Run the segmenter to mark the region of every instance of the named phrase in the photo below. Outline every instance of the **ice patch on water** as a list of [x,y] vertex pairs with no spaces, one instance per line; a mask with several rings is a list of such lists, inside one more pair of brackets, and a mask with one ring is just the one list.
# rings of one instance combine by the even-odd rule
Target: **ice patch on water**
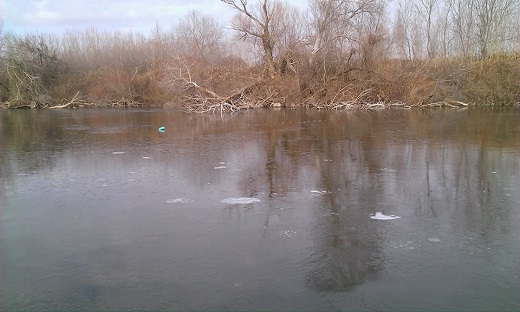
[[193,200],[191,200],[184,198],[178,198],[174,199],[170,199],[165,202],[169,204],[176,203],[183,203],[181,204],[193,202]]
[[441,239],[434,237],[432,238],[428,238],[428,241],[433,242],[440,242],[441,240]]
[[146,159],[151,159],[151,157],[149,156],[144,156],[141,158]]
[[238,198],[228,198],[221,200],[222,203],[227,204],[248,204],[253,203],[260,202],[260,199],[247,197],[242,197]]
[[381,212],[376,212],[375,215],[371,216],[372,219],[379,220],[392,220],[401,218],[400,216],[392,215],[385,215]]
[[226,165],[226,163],[224,162],[219,162],[220,165]]
[[283,232],[283,235],[289,237],[291,237],[297,233],[294,231],[287,230]]
[[414,242],[415,241],[409,240],[405,242],[403,241],[390,241],[390,245],[392,248],[399,249],[406,249],[413,250],[419,247],[419,245]]
[[225,166],[217,166],[215,167],[213,168],[218,170],[219,169],[224,169],[228,168]]
[[117,155],[124,154],[127,152],[118,151],[114,151],[116,152],[112,152],[112,154]]
[[311,190],[311,193],[321,194],[320,195],[331,193],[327,191]]

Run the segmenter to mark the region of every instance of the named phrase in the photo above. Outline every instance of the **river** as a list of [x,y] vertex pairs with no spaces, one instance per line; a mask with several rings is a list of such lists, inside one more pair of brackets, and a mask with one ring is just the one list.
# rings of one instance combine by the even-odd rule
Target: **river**
[[438,310],[520,310],[520,109],[486,109],[438,110],[327,111],[265,109],[228,114],[194,114],[156,109],[0,110],[0,310],[50,311],[111,310],[375,310],[385,311]]

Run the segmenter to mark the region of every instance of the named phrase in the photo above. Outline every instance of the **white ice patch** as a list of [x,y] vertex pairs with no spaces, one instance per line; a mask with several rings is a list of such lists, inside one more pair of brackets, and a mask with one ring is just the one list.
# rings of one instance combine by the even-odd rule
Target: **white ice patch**
[[127,152],[118,151],[114,151],[116,152],[112,152],[112,154],[117,155],[124,154]]
[[194,201],[184,198],[177,198],[175,199],[170,199],[166,201],[166,203],[171,204],[175,203],[179,203],[183,204],[192,202]]
[[413,241],[409,240],[405,242],[403,241],[390,241],[390,246],[397,249],[407,249],[411,250],[415,249],[419,247],[420,246]]
[[144,156],[141,158],[146,159],[151,159],[151,157],[149,156]]
[[311,193],[321,194],[320,195],[331,193],[327,191],[311,190]]
[[253,203],[260,202],[260,199],[247,197],[242,197],[238,198],[228,198],[221,200],[222,203],[227,204],[249,204]]
[[428,238],[428,241],[433,242],[439,242],[442,240],[438,238]]
[[400,216],[392,215],[385,215],[381,212],[376,212],[374,216],[371,216],[372,219],[379,220],[392,220],[401,218]]
[[283,232],[283,236],[284,235],[288,237],[291,237],[295,234],[297,233],[295,231],[291,231],[287,230]]
[[217,170],[220,169],[225,169],[228,167],[224,166],[217,166],[213,168]]

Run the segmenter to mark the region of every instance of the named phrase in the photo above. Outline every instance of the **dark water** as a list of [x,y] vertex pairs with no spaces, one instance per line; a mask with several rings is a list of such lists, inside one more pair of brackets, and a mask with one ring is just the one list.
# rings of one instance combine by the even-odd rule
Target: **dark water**
[[[194,115],[162,110],[128,110],[0,111],[0,310],[370,310],[520,310],[520,114],[519,110],[480,110],[446,111],[437,110],[328,112],[287,110],[260,110],[227,115]],[[245,197],[260,200],[247,204],[228,204],[221,200]],[[377,212],[402,218],[384,221],[369,218]],[[157,131],[160,126],[166,126],[164,134]]]

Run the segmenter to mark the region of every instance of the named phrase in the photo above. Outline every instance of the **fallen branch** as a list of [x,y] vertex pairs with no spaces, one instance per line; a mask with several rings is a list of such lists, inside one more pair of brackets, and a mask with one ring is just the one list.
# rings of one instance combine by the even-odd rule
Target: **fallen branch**
[[72,99],[72,100],[65,104],[61,105],[59,105],[48,107],[50,109],[60,109],[67,108],[71,105],[72,105],[76,103],[76,100],[79,94],[79,90]]
[[418,105],[421,107],[439,107],[437,108],[447,107],[457,109],[462,109],[466,108],[470,105],[468,104],[460,101],[450,100],[444,100],[446,101],[442,101],[424,104]]

